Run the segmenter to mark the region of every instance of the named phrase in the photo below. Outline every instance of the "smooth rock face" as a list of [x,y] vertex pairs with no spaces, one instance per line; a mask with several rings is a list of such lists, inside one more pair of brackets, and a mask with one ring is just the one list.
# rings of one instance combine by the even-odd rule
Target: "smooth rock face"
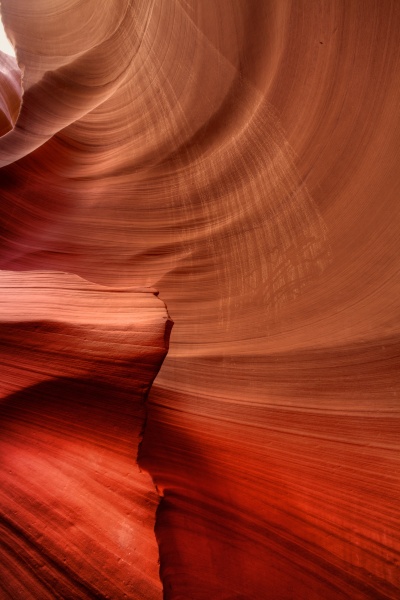
[[[20,111],[14,128],[1,138],[0,268],[17,272],[63,270],[105,286],[156,286],[175,323],[168,356],[149,396],[149,412],[138,462],[152,477],[162,497],[156,523],[164,597],[168,600],[397,600],[400,593],[400,516],[399,297],[400,4],[395,0],[200,0],[2,0],[3,21],[15,45],[23,76],[20,103],[4,93],[3,105]],[[61,345],[51,346],[52,329],[48,331],[49,354],[32,352],[37,370],[53,369],[56,378],[87,380],[90,366],[75,374],[73,360],[65,362]],[[18,393],[19,378],[43,386],[24,365],[22,347],[34,339],[26,329],[18,334],[19,373],[10,370],[6,394]],[[10,89],[19,91],[16,63],[4,70]],[[95,337],[105,329],[95,310],[90,317]],[[87,529],[96,511],[88,508],[81,521]],[[36,532],[49,527],[38,508]],[[40,414],[58,419],[43,399]],[[118,520],[110,507],[109,541]],[[80,330],[79,309],[67,325]],[[99,396],[112,383],[99,376]],[[116,570],[112,582],[122,586],[127,579]],[[3,324],[5,340],[14,336],[7,320]],[[119,599],[124,594],[104,588],[102,594]],[[24,573],[24,558],[15,558],[14,567]],[[9,429],[18,425],[17,416],[8,417]],[[20,492],[36,497],[26,482]],[[152,574],[158,568],[146,551]]]
[[157,566],[158,550],[153,533],[157,498],[151,478],[138,470],[136,457],[145,419],[145,397],[167,351],[170,321],[163,303],[148,289],[111,289],[86,282],[78,277],[59,273],[22,273],[2,272],[0,276],[1,304],[0,342],[1,377],[0,390],[0,463],[2,483],[0,497],[1,546],[0,598],[162,598]]

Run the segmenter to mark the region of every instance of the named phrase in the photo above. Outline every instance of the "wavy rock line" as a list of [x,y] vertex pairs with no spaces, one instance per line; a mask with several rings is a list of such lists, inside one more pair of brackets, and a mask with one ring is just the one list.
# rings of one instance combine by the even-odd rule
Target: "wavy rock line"
[[168,599],[228,599],[397,600],[399,587],[398,368],[399,312],[398,260],[400,127],[398,120],[400,7],[395,0],[315,1],[170,0],[112,0],[105,5],[94,0],[2,0],[2,15],[23,71],[21,111],[10,91],[20,86],[15,62],[1,106],[14,107],[7,128],[15,126],[0,139],[1,229],[0,267],[15,271],[62,270],[106,286],[157,286],[175,321],[170,350],[150,394],[146,435],[140,448],[140,463],[151,475],[162,497],[156,526],[164,595]]

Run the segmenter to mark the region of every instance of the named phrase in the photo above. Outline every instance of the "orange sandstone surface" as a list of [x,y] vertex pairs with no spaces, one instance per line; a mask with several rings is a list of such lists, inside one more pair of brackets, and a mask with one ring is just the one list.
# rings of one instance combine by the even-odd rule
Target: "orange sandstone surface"
[[[0,282],[3,403],[1,409],[2,516],[4,527],[0,589],[6,599],[83,598],[194,600],[398,600],[400,593],[400,281],[399,277],[400,175],[400,3],[395,0],[1,0],[4,25],[16,49],[16,60],[2,56],[0,109]],[[166,352],[170,325],[166,307],[174,322],[168,354],[148,394]]]

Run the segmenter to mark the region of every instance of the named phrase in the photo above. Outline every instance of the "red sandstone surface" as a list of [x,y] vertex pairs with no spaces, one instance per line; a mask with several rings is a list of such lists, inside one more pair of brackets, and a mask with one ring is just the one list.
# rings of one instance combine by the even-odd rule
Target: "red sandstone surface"
[[[160,598],[181,600],[397,600],[400,594],[399,226],[400,222],[400,4],[395,0],[102,0],[1,0],[2,19],[16,49],[17,62],[4,56],[1,70],[0,209],[1,340],[4,348],[2,376],[6,399],[1,410],[2,512],[5,530],[0,588],[5,598]],[[175,323],[168,354],[147,400],[147,416],[137,469],[136,454],[144,419],[143,400],[168,348],[166,307],[150,290],[154,285]],[[157,579],[158,540],[161,582]]]
[[139,598],[160,598],[161,590],[157,567],[158,551],[153,532],[157,498],[151,478],[140,471],[135,461],[145,419],[145,397],[167,350],[170,321],[163,304],[150,289],[107,288],[86,282],[79,277],[51,272],[16,273],[3,271],[0,275],[1,304],[0,353],[2,379],[0,386],[0,460],[2,479],[0,497],[1,525],[0,598]]

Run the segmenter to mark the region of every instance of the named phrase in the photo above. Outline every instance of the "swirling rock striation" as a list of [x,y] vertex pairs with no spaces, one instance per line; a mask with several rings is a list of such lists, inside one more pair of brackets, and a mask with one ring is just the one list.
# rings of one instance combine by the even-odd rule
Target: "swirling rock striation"
[[399,172],[400,4],[395,0],[297,0],[134,0],[38,0],[2,0],[3,20],[16,48],[18,65],[23,69],[21,107],[15,127],[0,139],[2,201],[0,267],[14,271],[63,270],[107,286],[155,285],[175,320],[169,354],[151,391],[146,432],[140,451],[140,465],[151,474],[162,497],[155,527],[160,549],[160,569],[165,599],[272,600],[397,600],[399,593],[399,450]]

